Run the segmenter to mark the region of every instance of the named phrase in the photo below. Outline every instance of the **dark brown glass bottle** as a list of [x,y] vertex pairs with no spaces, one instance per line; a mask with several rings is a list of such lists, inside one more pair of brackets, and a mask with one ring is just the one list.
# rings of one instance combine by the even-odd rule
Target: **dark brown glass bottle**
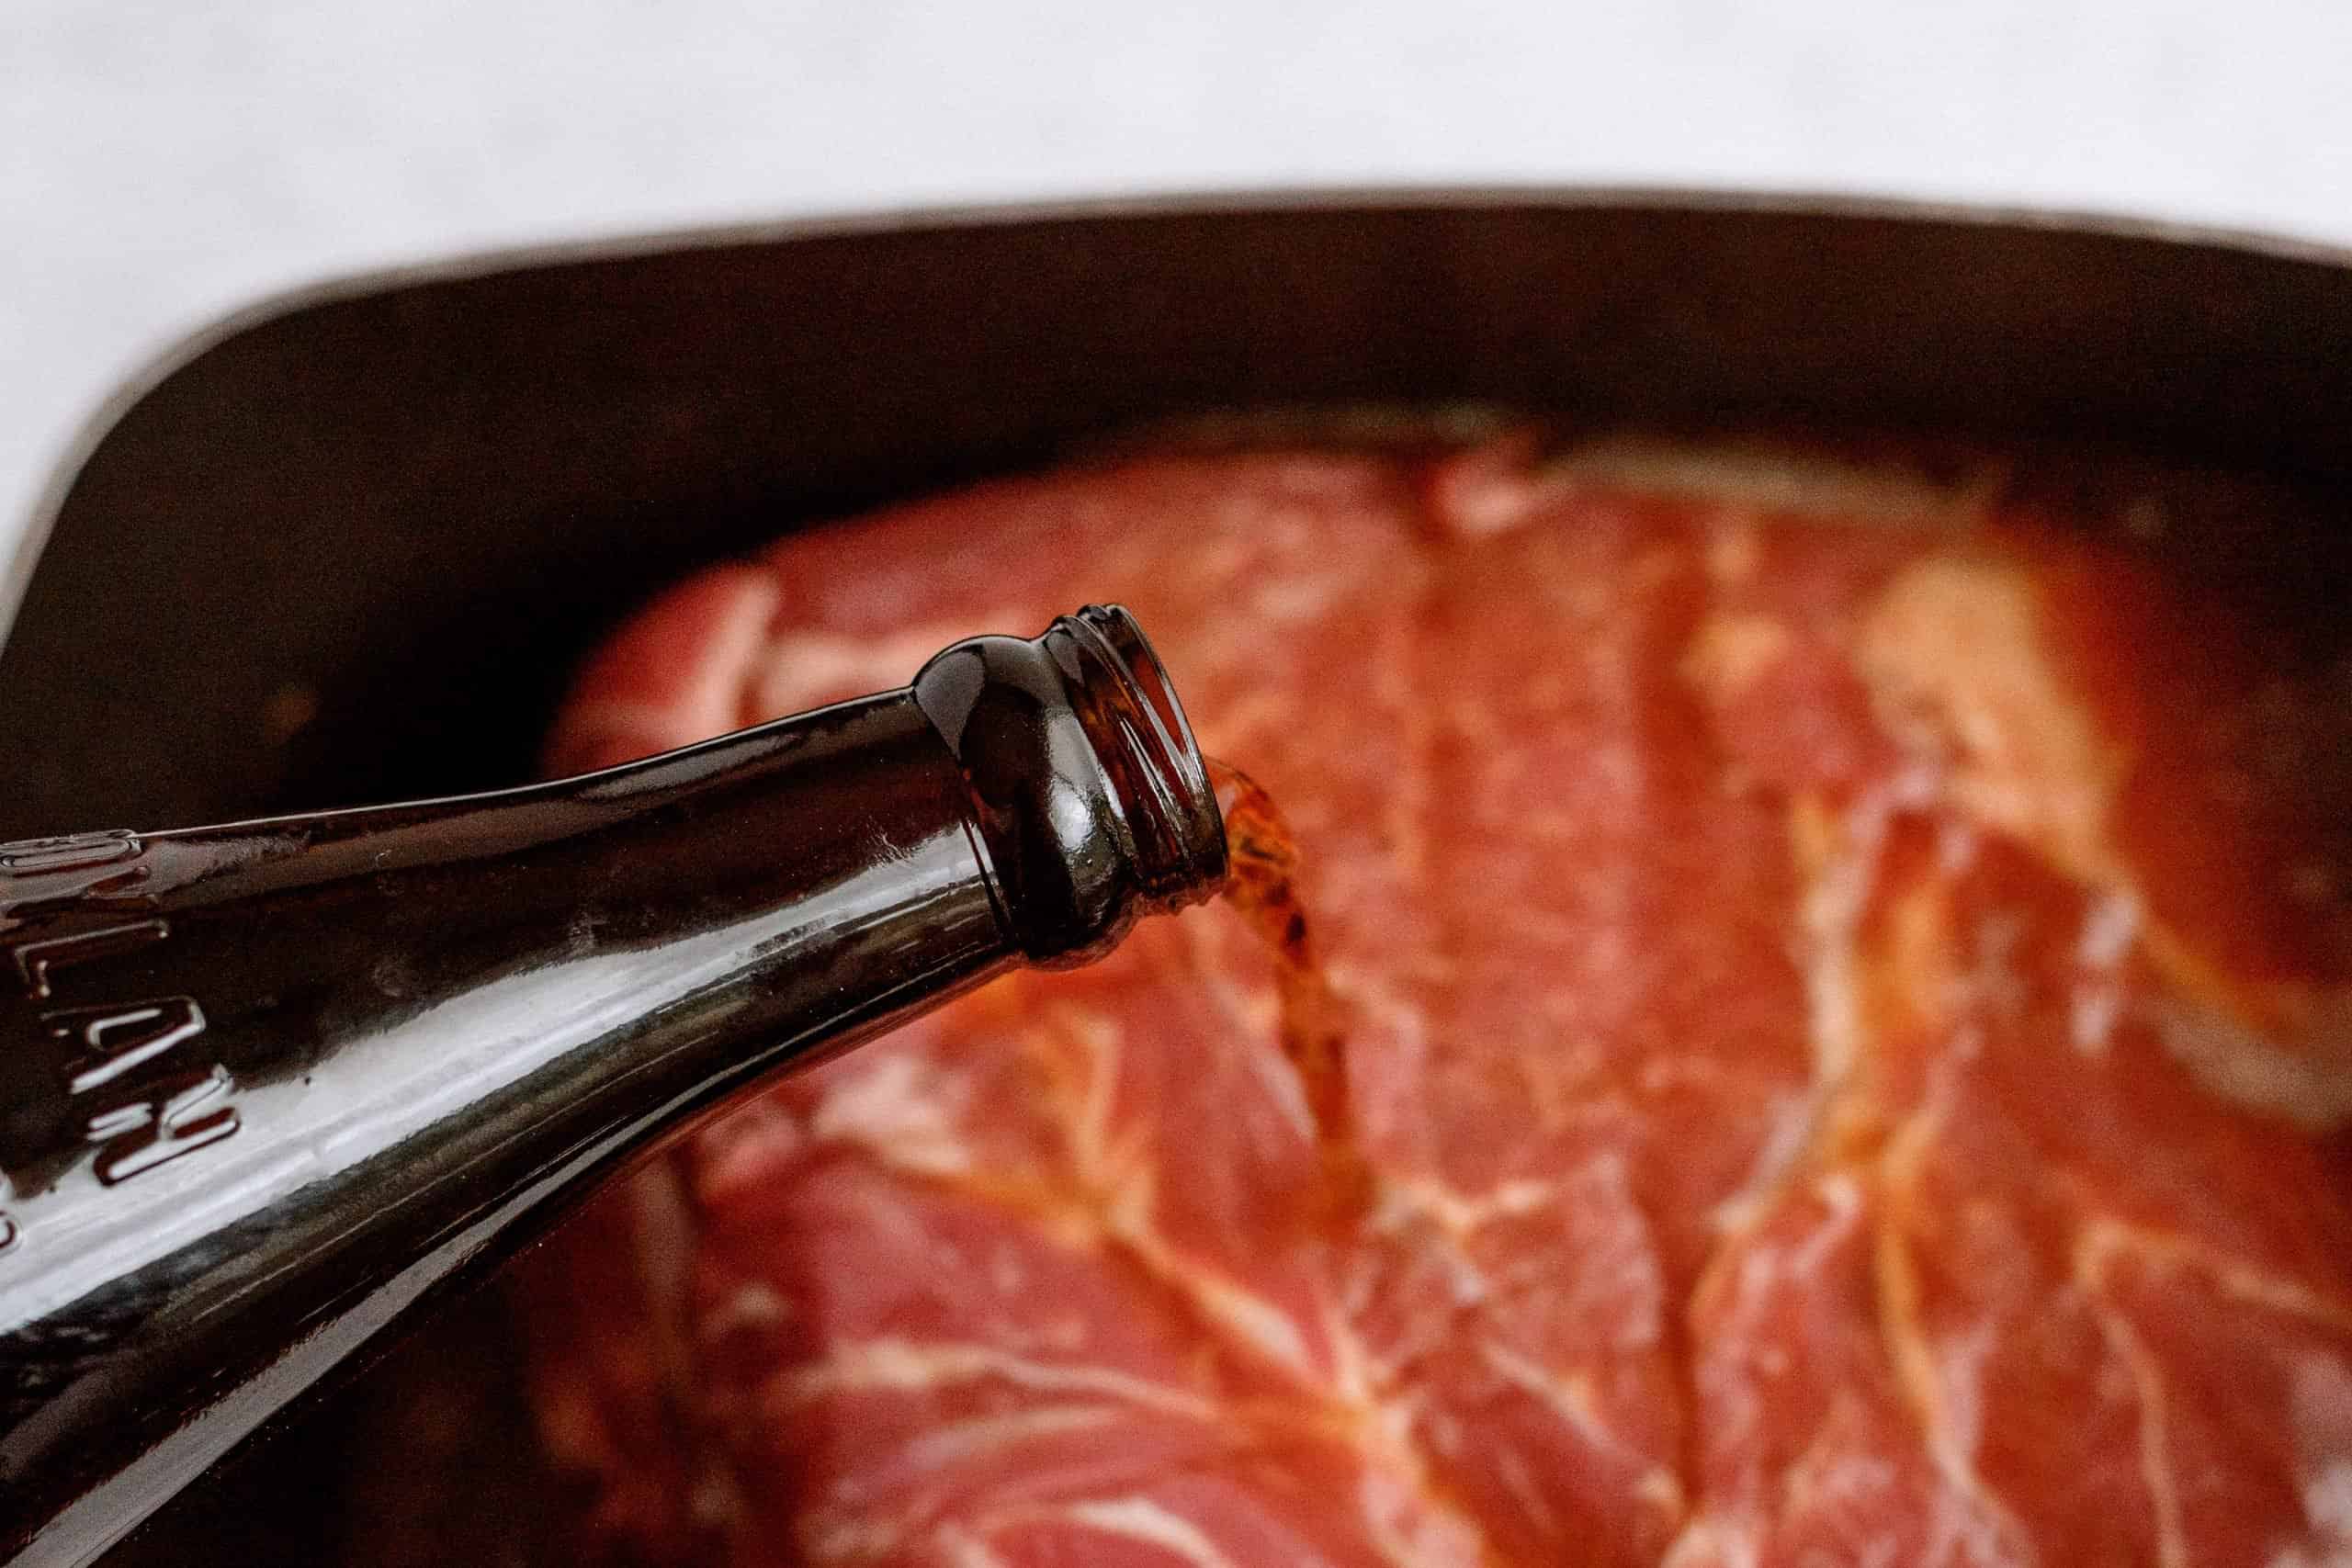
[[906,690],[841,705],[599,774],[487,795],[152,834],[108,830],[0,847],[0,1563],[69,1568],[90,1561],[197,1473],[412,1311],[510,1253],[625,1160],[765,1077],[856,1043],[1013,964],[1078,964],[1106,953],[1136,918],[1208,897],[1226,877],[1225,835],[1202,761],[1162,670],[1124,610],[1090,608],[1033,640],[979,637],[939,654]]

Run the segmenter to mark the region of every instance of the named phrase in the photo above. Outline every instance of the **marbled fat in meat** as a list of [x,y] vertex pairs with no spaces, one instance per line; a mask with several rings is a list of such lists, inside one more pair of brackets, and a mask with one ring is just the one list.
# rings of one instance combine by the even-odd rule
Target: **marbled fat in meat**
[[2342,837],[2352,685],[2316,667],[2282,677],[2256,625],[2132,547],[1987,497],[1830,471],[1742,475],[1680,456],[1577,460],[1509,441],[1441,453],[1169,453],[989,485],[796,537],[658,599],[586,671],[555,735],[553,766],[600,765],[901,681],[960,635],[1023,631],[1090,599],[1131,604],[1170,665],[1202,740],[1270,787],[1301,847],[1305,897],[1345,1032],[1346,1134],[1366,1182],[1358,1202],[1324,1202],[1314,1108],[1283,1048],[1272,964],[1230,908],[1151,923],[1094,969],[1011,978],[733,1114],[597,1205],[530,1261],[520,1284],[544,1441],[592,1483],[591,1538],[660,1561],[908,1568],[2143,1563],[2307,1567],[2352,1561],[2352,1199],[2334,1131],[2352,1111],[2352,874]]

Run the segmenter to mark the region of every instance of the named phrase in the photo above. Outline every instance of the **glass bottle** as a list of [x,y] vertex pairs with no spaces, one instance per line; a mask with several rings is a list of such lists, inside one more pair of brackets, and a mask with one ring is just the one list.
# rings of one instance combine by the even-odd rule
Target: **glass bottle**
[[1200,754],[1150,645],[1124,609],[1090,607],[1034,638],[977,637],[939,653],[909,685],[602,773],[497,794],[164,832],[97,831],[0,847],[0,1563],[69,1568],[89,1562],[221,1455],[425,1303],[485,1273],[627,1161],[779,1073],[820,1060],[1016,965],[1072,966],[1106,953],[1138,917],[1202,901],[1226,878],[1225,833]]

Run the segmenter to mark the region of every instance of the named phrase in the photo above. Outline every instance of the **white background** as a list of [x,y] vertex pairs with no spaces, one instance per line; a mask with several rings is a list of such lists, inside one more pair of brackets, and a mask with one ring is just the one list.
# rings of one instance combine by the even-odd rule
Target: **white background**
[[1728,185],[1974,197],[2217,220],[2324,239],[2352,239],[2352,0],[1655,0],[1626,6],[1391,0],[1080,0],[955,6],[876,0],[0,0],[0,561],[41,476],[94,403],[164,342],[259,294],[336,273],[487,245],[908,202],[1300,183],[1542,179]]

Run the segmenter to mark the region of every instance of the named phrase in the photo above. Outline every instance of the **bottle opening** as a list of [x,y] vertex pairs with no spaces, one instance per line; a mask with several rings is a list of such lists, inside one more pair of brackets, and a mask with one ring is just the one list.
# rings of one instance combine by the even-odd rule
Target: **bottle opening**
[[1121,605],[1097,606],[1057,619],[1049,636],[1077,654],[1077,705],[1109,773],[1133,838],[1134,865],[1145,896],[1170,909],[1205,900],[1220,890],[1227,873],[1226,832],[1206,764],[1161,662],[1134,616]]

